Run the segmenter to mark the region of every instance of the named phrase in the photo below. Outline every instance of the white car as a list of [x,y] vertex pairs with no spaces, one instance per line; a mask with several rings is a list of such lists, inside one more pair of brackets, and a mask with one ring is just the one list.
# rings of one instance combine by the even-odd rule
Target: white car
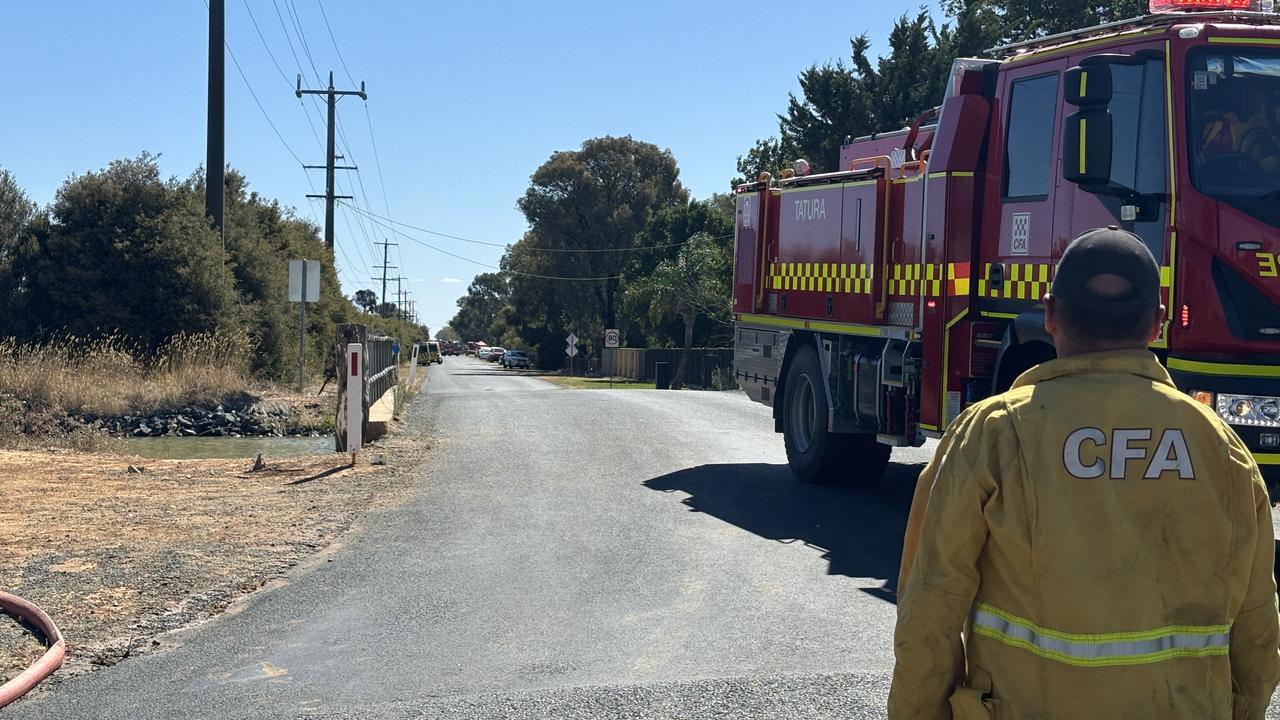
[[488,360],[492,350],[492,348],[487,346],[479,349],[477,353],[477,358],[484,360]]

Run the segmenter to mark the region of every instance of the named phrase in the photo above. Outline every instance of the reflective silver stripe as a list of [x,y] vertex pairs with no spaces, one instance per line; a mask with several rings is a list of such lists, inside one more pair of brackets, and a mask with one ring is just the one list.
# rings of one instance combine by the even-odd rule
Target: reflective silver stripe
[[1026,650],[1045,658],[1068,664],[1084,666],[1105,666],[1147,664],[1179,657],[1201,657],[1228,654],[1231,625],[1167,627],[1149,631],[1094,634],[1075,634],[1049,630],[987,604],[980,603],[973,609],[972,620],[974,633]]

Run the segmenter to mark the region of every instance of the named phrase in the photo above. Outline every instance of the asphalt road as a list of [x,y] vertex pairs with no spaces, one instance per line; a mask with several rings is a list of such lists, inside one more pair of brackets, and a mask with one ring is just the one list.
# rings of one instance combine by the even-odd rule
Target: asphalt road
[[882,718],[892,660],[893,588],[912,485],[933,446],[897,452],[887,478],[872,490],[808,487],[792,481],[767,409],[737,393],[570,390],[468,358],[451,358],[430,370],[428,391],[418,399],[411,428],[434,447],[409,504],[369,517],[366,528],[326,561],[297,574],[282,588],[257,594],[239,611],[169,640],[166,648],[68,682],[48,697],[20,702],[5,713],[12,718],[787,718]]

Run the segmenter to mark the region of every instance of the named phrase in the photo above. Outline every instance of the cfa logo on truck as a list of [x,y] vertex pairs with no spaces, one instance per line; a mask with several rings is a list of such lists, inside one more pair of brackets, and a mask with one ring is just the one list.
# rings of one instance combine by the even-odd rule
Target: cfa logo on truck
[[815,199],[797,200],[794,202],[795,208],[795,219],[799,221],[824,220],[826,216],[825,209],[825,200],[821,198]]
[[1176,471],[1180,479],[1195,479],[1189,451],[1182,430],[1174,428],[1164,430],[1154,451],[1149,454],[1147,447],[1130,445],[1135,442],[1143,442],[1152,440],[1153,431],[1149,428],[1113,429],[1110,439],[1100,428],[1088,427],[1075,430],[1067,436],[1063,452],[1064,466],[1070,474],[1080,479],[1093,479],[1107,475],[1112,479],[1125,479],[1128,460],[1146,461],[1143,479],[1159,479],[1165,471]]

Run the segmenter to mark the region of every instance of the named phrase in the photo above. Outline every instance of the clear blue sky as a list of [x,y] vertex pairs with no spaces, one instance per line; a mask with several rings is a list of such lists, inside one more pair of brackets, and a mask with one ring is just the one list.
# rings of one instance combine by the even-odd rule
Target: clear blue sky
[[[689,0],[430,3],[382,0],[322,0],[336,43],[354,80],[367,82],[369,101],[350,97],[339,102],[339,117],[360,174],[340,173],[339,188],[370,210],[431,230],[502,244],[518,239],[526,225],[515,205],[533,171],[554,151],[575,148],[590,136],[629,134],[673,151],[684,182],[698,198],[726,190],[736,160],[756,139],[776,134],[776,118],[803,67],[849,56],[849,38],[867,31],[879,53],[895,17],[936,3],[917,0],[815,0],[794,4],[745,0]],[[63,179],[145,151],[160,155],[163,172],[185,177],[203,163],[205,154],[207,9],[202,0],[57,1],[3,4],[0,29],[6,99],[0,118],[0,160],[37,203],[49,203]],[[323,164],[324,117],[318,106],[302,108],[292,92],[300,64],[306,86],[318,86],[306,50],[322,75],[333,69],[338,87],[351,85],[314,0],[227,0],[227,41],[263,107],[289,146],[306,164]],[[323,205],[304,196],[323,189],[323,171],[304,171],[272,131],[229,57],[227,65],[227,162],[248,176],[252,189],[298,209],[300,216],[323,219]],[[434,330],[447,322],[472,276],[486,268],[437,253],[402,237],[391,253],[424,321]],[[341,209],[336,224],[340,276],[346,294],[367,286],[381,257],[370,242],[390,234]],[[444,249],[489,265],[496,264],[502,249],[418,235]],[[368,120],[382,169],[379,177]]]

